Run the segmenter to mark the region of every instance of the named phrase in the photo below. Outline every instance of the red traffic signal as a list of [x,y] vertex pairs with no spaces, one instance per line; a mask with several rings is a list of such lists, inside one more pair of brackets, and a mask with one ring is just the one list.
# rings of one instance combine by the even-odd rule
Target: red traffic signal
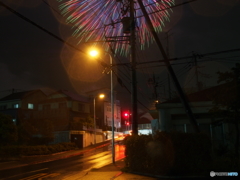
[[128,117],[129,115],[129,113],[125,112],[124,115],[124,117]]
[[126,125],[129,126],[129,122],[126,122]]

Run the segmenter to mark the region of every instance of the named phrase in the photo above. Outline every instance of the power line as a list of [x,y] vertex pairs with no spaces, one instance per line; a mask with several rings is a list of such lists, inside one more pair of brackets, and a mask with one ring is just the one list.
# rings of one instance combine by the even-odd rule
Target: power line
[[49,3],[44,0],[41,0],[55,12],[59,15],[61,15],[56,9],[52,7]]
[[[180,6],[191,3],[195,1],[198,1],[196,0],[191,0],[186,2],[184,2],[176,5],[170,6],[172,7],[167,7],[163,9],[149,13],[150,14],[152,14],[163,11],[174,8]],[[145,16],[143,15],[141,16],[136,16],[136,18],[139,18]]]
[[[82,53],[87,56],[87,54],[85,52],[71,44],[65,41],[61,38],[54,34],[49,31],[36,23],[32,21],[26,17],[22,15],[16,11],[4,4],[5,3],[0,2],[0,5],[4,7],[19,17],[31,24],[48,34],[61,42],[68,45],[69,46],[78,51]],[[108,66],[105,62],[98,60],[98,61],[103,67],[107,67]],[[150,110],[147,107],[138,100],[138,104],[139,103],[147,109]],[[126,85],[125,87],[128,91],[128,92],[132,93],[127,89]],[[118,77],[116,74],[116,73],[114,74]]]
[[[236,52],[240,51],[240,48],[235,48],[237,49],[233,49],[221,51],[209,53],[203,54],[201,54],[202,58],[205,58],[203,57],[208,56],[222,54]],[[188,56],[176,58],[170,58],[169,61],[177,61],[189,59],[193,58],[192,54],[191,56]],[[155,61],[139,62],[138,61],[137,65],[145,64],[160,63],[165,61],[163,60],[155,60]],[[113,66],[124,65],[129,64],[127,63],[121,63],[117,64],[113,64]],[[174,65],[173,63],[172,65]]]

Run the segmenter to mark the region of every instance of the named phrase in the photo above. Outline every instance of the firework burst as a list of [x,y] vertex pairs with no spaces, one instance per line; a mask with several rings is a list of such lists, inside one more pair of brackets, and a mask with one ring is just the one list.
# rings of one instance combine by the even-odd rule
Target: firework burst
[[[104,47],[106,41],[112,40],[114,45],[114,50],[120,52],[121,54],[125,54],[129,51],[126,34],[123,33],[123,28],[122,19],[125,17],[129,17],[129,0],[56,0],[60,3],[59,8],[62,14],[65,18],[67,23],[73,25],[74,31],[73,35],[78,38],[78,43],[91,42],[101,42]],[[165,21],[169,21],[170,16],[169,11],[171,11],[170,7],[174,4],[174,0],[143,0],[143,3],[148,13],[156,32],[160,32],[161,31]],[[140,8],[137,2],[134,3],[135,15],[135,22],[136,28],[137,40],[141,45],[142,49],[150,43],[154,41],[151,33],[147,30],[146,23]],[[106,48],[109,46],[105,46]]]

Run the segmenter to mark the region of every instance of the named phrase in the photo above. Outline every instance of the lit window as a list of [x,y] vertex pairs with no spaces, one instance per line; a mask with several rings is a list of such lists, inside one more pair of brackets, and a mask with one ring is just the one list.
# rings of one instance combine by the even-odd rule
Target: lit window
[[19,104],[17,103],[15,104],[13,104],[13,108],[19,108]]
[[28,109],[34,109],[34,104],[28,103]]

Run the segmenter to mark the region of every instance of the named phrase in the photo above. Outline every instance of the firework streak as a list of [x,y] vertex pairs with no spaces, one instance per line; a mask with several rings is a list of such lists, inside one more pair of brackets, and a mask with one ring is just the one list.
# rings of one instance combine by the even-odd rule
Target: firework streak
[[[126,43],[127,37],[121,37],[127,35],[123,33],[123,25],[121,22],[122,18],[129,17],[129,10],[128,6],[129,0],[57,0],[59,3],[59,9],[65,18],[67,23],[72,25],[74,30],[73,35],[77,38],[79,43],[100,41],[105,48],[109,47],[104,45],[107,43],[105,42],[110,40],[114,40],[114,50],[119,52],[122,54],[128,54],[128,43]],[[152,23],[157,33],[161,32],[163,26],[165,21],[169,21],[170,14],[171,8],[174,4],[174,0],[142,0],[145,7],[147,11]],[[135,13],[135,21],[137,41],[141,46],[143,48],[153,42],[154,40],[151,34],[148,30],[147,25],[145,19],[137,2],[134,3]]]

